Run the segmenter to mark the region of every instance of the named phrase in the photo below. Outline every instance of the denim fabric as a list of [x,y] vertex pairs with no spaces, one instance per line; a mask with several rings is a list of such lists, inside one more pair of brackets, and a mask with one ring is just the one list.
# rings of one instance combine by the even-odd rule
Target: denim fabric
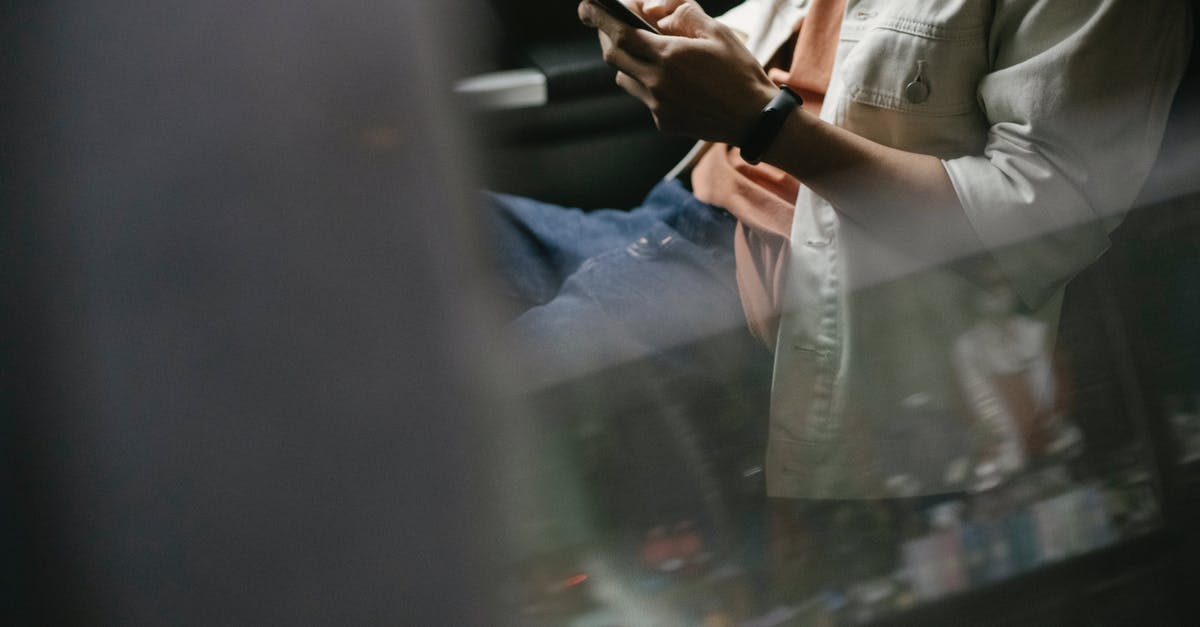
[[746,326],[735,279],[732,243],[735,219],[723,210],[698,201],[677,180],[658,184],[639,207],[628,211],[613,210],[581,211],[502,194],[489,194],[500,266],[514,297],[527,308],[511,325],[520,345],[530,352],[530,374],[537,386],[576,377],[633,360],[669,353],[677,348]]
[[[519,346],[529,352],[515,372],[534,413],[558,423],[605,424],[606,441],[620,444],[602,450],[610,461],[597,495],[635,537],[654,526],[694,520],[707,536],[728,528],[726,506],[741,493],[763,494],[765,486],[748,489],[763,461],[772,356],[747,330],[736,283],[733,252],[734,218],[724,211],[698,201],[678,181],[658,184],[637,209],[586,212],[501,194],[487,194],[499,267],[521,311],[510,324]],[[554,519],[565,498],[545,501],[546,519]]]

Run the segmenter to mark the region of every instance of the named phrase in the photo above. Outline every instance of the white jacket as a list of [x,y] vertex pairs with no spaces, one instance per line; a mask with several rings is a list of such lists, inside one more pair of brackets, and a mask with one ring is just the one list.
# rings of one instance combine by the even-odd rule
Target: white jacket
[[[1107,249],[1109,232],[1131,206],[1154,161],[1175,90],[1187,60],[1191,33],[1187,5],[1180,0],[848,0],[833,75],[820,117],[885,145],[940,157],[979,240],[979,249],[992,256],[1027,308],[1055,328],[1063,284]],[[961,433],[966,422],[951,363],[952,343],[971,324],[972,284],[947,266],[962,249],[916,255],[886,244],[866,226],[847,221],[828,202],[804,188],[796,204],[784,309],[777,345],[767,463],[768,494],[781,497],[862,498],[884,496],[883,480],[903,473],[917,478],[923,493],[957,489],[941,480],[940,467],[953,453],[968,452]],[[719,19],[748,36],[748,46],[763,62],[775,52],[807,9],[807,0],[749,0]],[[905,90],[915,80],[925,87]]]

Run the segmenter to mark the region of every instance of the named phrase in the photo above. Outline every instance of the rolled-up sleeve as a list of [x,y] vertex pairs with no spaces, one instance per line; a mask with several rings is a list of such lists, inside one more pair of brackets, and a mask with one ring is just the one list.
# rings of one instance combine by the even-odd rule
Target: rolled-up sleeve
[[1154,163],[1176,87],[1187,61],[1191,35],[1186,3],[1178,0],[1105,0],[1065,2],[1061,0],[997,0],[989,44],[993,66],[978,84],[978,97],[989,123],[985,153],[944,160],[944,165],[965,212],[980,239],[1028,306],[1038,307],[1075,273],[1096,259],[1109,245],[1108,235],[1133,202]]

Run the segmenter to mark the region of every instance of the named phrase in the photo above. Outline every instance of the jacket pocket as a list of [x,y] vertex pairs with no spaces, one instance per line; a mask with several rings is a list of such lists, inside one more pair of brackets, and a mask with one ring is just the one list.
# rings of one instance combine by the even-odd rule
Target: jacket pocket
[[977,108],[976,87],[987,68],[987,50],[984,26],[951,28],[901,17],[882,18],[859,42],[847,57],[842,69],[842,77],[847,89],[847,94],[854,102],[918,115],[941,116],[966,114]]
[[980,149],[986,136],[986,119],[977,97],[977,85],[988,69],[986,25],[980,23],[954,27],[905,17],[881,16],[847,55],[838,74],[845,90],[841,114],[844,124],[859,134],[893,147],[946,157],[970,153]]

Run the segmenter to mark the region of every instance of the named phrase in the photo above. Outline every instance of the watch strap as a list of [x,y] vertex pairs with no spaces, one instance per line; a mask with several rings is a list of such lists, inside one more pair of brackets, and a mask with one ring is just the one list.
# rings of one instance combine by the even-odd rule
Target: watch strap
[[783,85],[778,93],[764,108],[740,145],[741,158],[751,164],[757,164],[773,142],[789,115],[804,102],[802,98],[787,86]]

